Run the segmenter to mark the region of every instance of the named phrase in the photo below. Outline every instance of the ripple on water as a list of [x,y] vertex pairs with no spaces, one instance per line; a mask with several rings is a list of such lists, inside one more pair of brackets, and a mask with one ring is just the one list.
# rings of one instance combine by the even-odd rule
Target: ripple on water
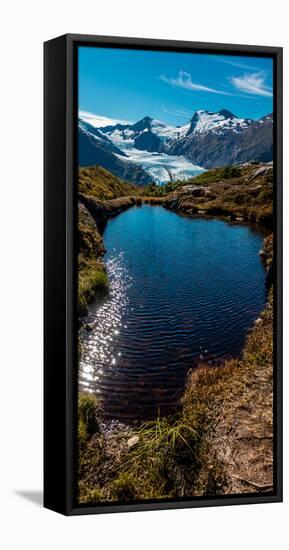
[[263,307],[266,297],[264,281],[265,272],[258,255],[262,243],[263,235],[249,227],[230,225],[219,220],[205,220],[185,218],[159,207],[142,206],[128,211],[108,222],[104,237],[107,250],[106,263],[110,281],[110,291],[108,300],[90,306],[87,322],[93,325],[91,333],[82,328],[83,349],[79,367],[79,385],[101,396],[104,410],[109,416],[119,418],[148,418],[157,414],[158,410],[169,412],[174,409],[184,385],[187,371],[200,361],[200,355],[211,361],[240,352],[246,333]]

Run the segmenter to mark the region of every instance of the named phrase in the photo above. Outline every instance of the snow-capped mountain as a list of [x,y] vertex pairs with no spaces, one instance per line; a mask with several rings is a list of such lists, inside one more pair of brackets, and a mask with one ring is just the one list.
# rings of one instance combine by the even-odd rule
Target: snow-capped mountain
[[226,109],[223,109],[216,113],[210,112],[206,110],[200,110],[195,112],[190,122],[190,126],[186,134],[186,135],[197,134],[205,134],[209,132],[220,135],[227,131],[231,131],[238,133],[248,127],[253,121],[252,119],[239,118]]
[[134,123],[110,119],[89,113],[82,113],[79,121],[80,143],[79,152],[80,165],[99,164],[121,178],[137,183],[145,184],[152,180],[160,184],[173,179],[186,179],[195,175],[204,169],[243,162],[256,161],[264,162],[271,161],[273,157],[273,124],[272,115],[268,115],[256,121],[248,118],[239,118],[225,108],[215,113],[207,110],[197,110],[187,124],[175,127],[147,116]]
[[[242,134],[252,126],[254,133],[258,133],[259,123],[249,118],[239,118],[227,109],[223,109],[217,112],[211,112],[207,110],[197,110],[188,123],[179,127],[172,126],[147,116],[133,124],[112,124],[98,128],[101,133],[105,135],[120,149],[126,152],[132,149],[156,153],[163,153],[176,156],[184,156],[195,164],[205,167],[210,167],[234,161],[235,158],[231,150],[233,145],[238,148],[238,135]],[[272,137],[267,127],[268,136],[261,157],[268,157],[268,142]],[[254,147],[251,152],[252,156],[246,160],[260,160],[260,143],[255,155]],[[223,158],[217,154],[225,147]],[[204,145],[207,150],[202,150],[201,140],[205,140]],[[195,155],[198,149],[199,154]]]
[[227,110],[222,110],[216,113],[202,110],[195,113],[191,120],[189,130],[180,138],[168,140],[165,144],[164,149],[167,154],[178,155],[183,155],[194,163],[207,169],[225,165],[251,161],[266,162],[271,161],[273,157],[273,122],[272,115],[268,115],[256,121],[246,118],[238,118]]
[[160,151],[164,143],[169,139],[173,139],[183,135],[189,130],[189,124],[182,127],[173,127],[153,118],[147,116],[133,124],[120,124],[104,126],[100,128],[101,132],[108,136],[116,144],[122,149],[130,148],[132,145],[138,149],[154,152]]
[[[196,166],[189,160],[180,155],[175,156],[157,152],[161,141],[166,142],[166,136],[179,135],[176,129],[153,119],[146,117],[133,125],[126,125],[117,123],[108,127],[95,127],[83,119],[79,117],[79,166],[100,165],[109,170],[120,178],[142,185],[153,181],[160,185],[173,179],[187,179],[203,171],[200,167]],[[186,130],[190,127],[188,123]]]
[[100,131],[106,135],[116,144],[121,148],[130,147],[132,144],[139,149],[158,152],[164,147],[166,142],[175,139],[181,139],[189,135],[196,134],[205,134],[209,132],[221,135],[228,130],[238,133],[248,127],[253,121],[250,119],[239,118],[226,109],[224,109],[216,113],[205,110],[196,111],[190,121],[185,125],[176,127],[168,125],[160,121],[147,116],[133,124],[114,124],[103,127],[99,126]]
[[78,127],[78,157],[80,166],[89,166],[98,165],[108,170],[113,174],[124,180],[141,185],[148,185],[152,180],[151,176],[137,163],[132,162],[127,158],[126,154],[104,135],[100,133],[98,129],[79,118]]
[[126,156],[124,152],[120,149],[110,140],[102,133],[96,128],[89,123],[79,117],[79,124],[78,122],[79,129],[83,135],[86,135],[88,139],[97,142],[106,150],[113,153],[118,154],[122,156]]
[[110,125],[123,124],[130,124],[130,122],[128,121],[117,119],[109,118],[101,115],[97,115],[93,113],[85,111],[80,110],[79,113],[79,118],[84,121],[88,123],[92,126],[96,128],[103,127]]

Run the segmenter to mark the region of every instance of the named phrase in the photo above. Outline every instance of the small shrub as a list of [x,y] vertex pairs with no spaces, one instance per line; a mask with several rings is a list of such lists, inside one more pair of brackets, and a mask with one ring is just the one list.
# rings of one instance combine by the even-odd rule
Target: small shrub
[[273,200],[273,189],[269,189],[271,188],[262,190],[260,194],[259,195],[259,199],[264,203],[269,202]]
[[106,272],[101,270],[99,270],[95,272],[92,278],[93,280],[93,287],[97,289],[98,288],[107,288],[108,282],[108,276]]
[[86,425],[84,421],[81,419],[79,419],[78,422],[78,442],[81,447],[85,444],[88,438],[88,434],[86,429]]
[[156,183],[153,182],[149,184],[147,188],[147,191],[149,195],[155,195],[153,194],[157,191],[157,187]]
[[78,434],[81,440],[84,440],[90,437],[96,432],[98,432],[99,429],[96,417],[98,406],[97,400],[95,396],[84,392],[79,394],[78,405]]
[[86,305],[92,301],[95,297],[97,293],[100,294],[104,294],[108,292],[109,286],[109,280],[108,275],[103,265],[99,261],[95,260],[91,260],[83,263],[79,271],[78,286],[78,298],[79,312],[86,309]]
[[238,167],[229,165],[227,166],[225,166],[222,171],[222,176],[224,179],[228,179],[240,177],[241,173],[240,169]]
[[112,485],[111,492],[112,497],[116,500],[122,501],[124,502],[136,499],[138,495],[137,494],[137,479],[133,474],[126,472],[122,472],[118,478],[114,481]]
[[103,494],[100,488],[98,487],[93,487],[87,486],[87,484],[83,482],[82,483],[80,480],[78,490],[79,488],[78,494],[79,492],[79,502],[83,504],[92,504],[98,502],[103,502],[104,500]]
[[127,455],[118,468],[119,474],[113,485],[113,497],[129,500],[135,498],[160,498],[178,493],[175,483],[175,469],[185,463],[192,469],[195,459],[195,446],[197,435],[195,427],[189,425],[180,419],[172,418],[158,418],[155,420],[147,422],[133,433],[139,437],[139,441]]

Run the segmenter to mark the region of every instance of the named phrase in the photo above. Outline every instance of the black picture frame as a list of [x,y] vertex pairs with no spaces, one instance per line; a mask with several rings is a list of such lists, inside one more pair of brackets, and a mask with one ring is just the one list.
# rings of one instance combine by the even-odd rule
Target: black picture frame
[[[282,48],[241,45],[205,43],[148,39],[67,34],[44,43],[44,291],[44,507],[68,515],[73,515],[150,510],[274,502],[282,502]],[[76,189],[77,181],[77,88],[76,84],[77,62],[76,50],[79,45],[92,45],[102,47],[166,51],[219,53],[237,55],[272,57],[274,69],[274,237],[275,264],[274,271],[274,428],[274,489],[272,493],[198,498],[190,498],[141,502],[91,505],[79,505],[76,501],[76,446],[77,406],[77,341],[76,288],[77,284],[76,261],[77,213]]]

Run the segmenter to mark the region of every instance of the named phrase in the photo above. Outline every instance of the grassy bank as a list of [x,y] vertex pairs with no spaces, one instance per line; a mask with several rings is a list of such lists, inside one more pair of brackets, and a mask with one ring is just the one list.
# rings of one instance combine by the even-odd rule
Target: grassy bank
[[116,177],[106,170],[97,166],[79,169],[79,179],[78,186],[79,198],[78,221],[78,300],[80,317],[87,313],[87,306],[95,297],[107,294],[109,290],[109,282],[103,259],[105,252],[102,237],[102,232],[108,219],[135,205],[141,204],[141,198],[142,188],[125,182]]
[[100,166],[93,166],[91,167],[80,168],[78,174],[78,192],[88,195],[100,200],[109,200],[127,196],[142,196],[145,192],[143,187],[125,182]]
[[[81,395],[79,405],[80,432],[86,434],[80,438],[79,457],[79,502],[89,502],[191,496],[216,495],[250,492],[265,492],[272,489],[272,379],[273,373],[272,360],[273,346],[272,329],[272,289],[266,308],[247,337],[242,356],[217,367],[201,366],[189,374],[183,398],[181,413],[174,417],[158,419],[143,425],[136,429],[128,429],[107,438],[99,427],[100,403],[92,396]],[[90,415],[84,422],[83,407],[87,398],[91,403]],[[96,429],[91,433],[90,425],[97,425]]]
[[87,305],[98,293],[102,294],[108,292],[108,277],[102,259],[105,252],[102,239],[97,226],[93,218],[83,204],[79,202],[78,211],[78,309],[80,315],[85,315],[87,311]]
[[103,295],[108,293],[109,289],[109,284],[108,275],[103,261],[103,257],[106,251],[103,244],[102,233],[108,219],[115,216],[133,206],[142,204],[140,197],[122,197],[110,200],[105,200],[101,201],[90,196],[79,194],[78,221],[78,292],[79,314],[83,316],[87,313],[87,305],[98,295]]
[[166,194],[163,198],[163,205],[167,208],[192,215],[222,216],[228,219],[260,224],[271,229],[273,228],[273,211],[272,207],[273,195],[273,171],[272,166],[251,164],[238,167],[229,167],[211,170],[202,174],[183,184],[179,184],[172,193]]

